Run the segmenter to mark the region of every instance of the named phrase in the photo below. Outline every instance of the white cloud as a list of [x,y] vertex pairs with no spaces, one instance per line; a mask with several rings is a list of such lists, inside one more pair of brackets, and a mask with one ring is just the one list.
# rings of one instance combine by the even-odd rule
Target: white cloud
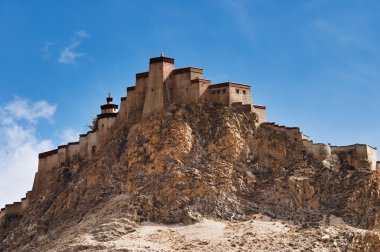
[[32,103],[28,100],[19,98],[16,98],[15,100],[5,105],[4,109],[6,113],[11,116],[8,118],[11,118],[28,121],[30,123],[34,123],[38,118],[50,119],[54,114],[56,109],[56,105],[49,104],[45,101],[39,101]]
[[76,51],[77,47],[81,44],[83,39],[89,37],[89,35],[85,30],[81,30],[81,31],[76,32],[74,36],[71,39],[69,45],[68,45],[61,51],[60,56],[58,60],[59,63],[68,64],[75,64],[78,58],[80,58],[86,56],[86,54],[84,53],[78,52]]
[[69,142],[74,142],[79,140],[79,138],[80,132],[75,130],[71,128],[68,128],[58,132],[59,140],[60,138],[60,144],[67,144]]
[[15,201],[19,201],[25,194],[28,190],[31,190],[35,173],[37,171],[38,159],[38,154],[54,148],[51,140],[42,140],[37,138],[36,128],[36,124],[40,119],[50,120],[56,110],[56,106],[43,101],[32,102],[17,97],[16,99],[6,104],[1,104],[5,109],[0,111],[0,170],[1,174],[0,179],[0,207]]

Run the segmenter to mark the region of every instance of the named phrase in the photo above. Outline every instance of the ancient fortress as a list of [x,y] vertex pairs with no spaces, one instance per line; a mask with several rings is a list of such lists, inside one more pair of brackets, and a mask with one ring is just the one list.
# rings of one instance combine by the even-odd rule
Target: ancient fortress
[[380,168],[380,164],[377,160],[377,152],[375,148],[362,144],[341,147],[322,144],[315,144],[295,126],[291,128],[266,122],[266,111],[264,106],[253,104],[250,86],[238,83],[228,82],[212,85],[210,80],[203,79],[203,69],[190,67],[175,69],[174,64],[174,59],[162,56],[150,59],[149,71],[136,74],[136,82],[135,86],[127,88],[127,96],[120,99],[120,107],[113,103],[111,96],[107,97],[107,103],[101,106],[101,112],[97,117],[96,124],[93,130],[79,136],[79,141],[60,146],[56,149],[39,154],[38,170],[35,176],[33,187],[20,202],[6,205],[0,212],[0,222],[7,216],[22,215],[32,201],[37,200],[45,188],[46,183],[58,167],[63,166],[73,160],[80,159],[90,159],[97,153],[97,149],[103,144],[112,130],[113,125],[119,120],[126,121],[132,125],[147,117],[152,113],[163,110],[172,104],[193,104],[206,103],[218,106],[227,106],[244,111],[249,111],[257,113],[259,122],[267,127],[273,127],[295,140],[302,139],[305,149],[314,155],[316,159],[323,161],[327,155],[345,153],[353,163],[360,159],[362,169],[369,172]]

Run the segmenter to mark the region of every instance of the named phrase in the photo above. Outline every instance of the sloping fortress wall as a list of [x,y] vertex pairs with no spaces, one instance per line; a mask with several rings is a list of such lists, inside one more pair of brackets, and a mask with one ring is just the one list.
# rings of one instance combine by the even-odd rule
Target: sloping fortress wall
[[[175,69],[174,64],[174,59],[162,56],[150,59],[148,72],[137,73],[135,85],[127,88],[126,96],[120,99],[120,107],[114,103],[110,95],[106,98],[106,103],[100,106],[101,112],[91,126],[92,130],[79,136],[79,141],[60,146],[56,149],[39,154],[39,162],[33,185],[33,189],[19,202],[7,205],[0,210],[0,220],[9,215],[21,215],[32,201],[39,198],[47,190],[50,179],[60,167],[82,159],[91,159],[95,156],[98,149],[112,132],[112,128],[116,121],[121,121],[133,124],[155,112],[162,110],[172,104],[186,104],[209,103],[216,105],[228,106],[239,111],[254,111],[258,116],[258,121],[265,127],[270,127],[286,135],[286,138],[292,141],[302,141],[306,149],[316,158],[322,161],[327,160],[331,155],[342,156],[350,163],[361,162],[361,167],[366,170],[380,169],[380,163],[376,161],[376,150],[366,145],[356,145],[340,147],[319,144],[315,144],[297,128],[291,128],[270,123],[266,123],[266,106],[253,104],[251,89],[249,85],[231,82],[212,84],[210,80],[204,79],[204,72],[202,68],[190,67]],[[281,155],[280,151],[273,149],[273,155]],[[266,146],[272,149],[273,146]]]

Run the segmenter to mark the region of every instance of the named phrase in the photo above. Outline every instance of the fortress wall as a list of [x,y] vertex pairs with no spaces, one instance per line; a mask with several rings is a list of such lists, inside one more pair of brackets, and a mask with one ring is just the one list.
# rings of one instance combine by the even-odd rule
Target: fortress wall
[[39,154],[38,171],[35,176],[35,177],[33,185],[33,197],[37,197],[43,190],[45,188],[45,184],[48,182],[51,175],[55,168],[56,168],[60,165],[58,153],[58,149],[42,153]]
[[147,90],[147,88],[149,80],[149,74],[147,73],[146,75],[138,76],[136,76],[136,90],[135,94],[136,98],[134,101],[134,111],[139,115],[138,118],[139,119],[140,119],[144,108],[145,98]]
[[229,100],[229,104],[231,104],[235,102],[241,102],[244,104],[252,104],[252,99],[251,95],[250,86],[239,84],[231,83],[230,86],[230,90],[229,94],[230,96]]
[[72,143],[68,143],[67,156],[68,159],[72,160],[74,158],[79,156],[80,148],[80,143],[78,142],[70,142]]
[[5,217],[5,208],[2,208],[0,211],[0,222],[1,224],[1,220]]
[[300,130],[300,128],[296,127],[285,127],[286,134],[288,139],[289,139],[293,141],[297,142],[302,140],[302,134]]
[[128,120],[133,121],[135,117],[136,113],[135,114],[136,108],[136,104],[135,106],[136,100],[135,102],[136,98],[135,95],[136,91],[136,87],[134,86],[132,87],[128,87],[127,90],[127,98],[126,102],[127,106],[126,105],[127,112],[127,116]]
[[97,146],[97,133],[93,131],[89,131],[91,132],[88,132],[88,137],[87,135],[88,140],[87,153],[88,157],[92,157],[93,155],[96,151],[98,147]]
[[110,129],[114,124],[115,123],[117,114],[110,114],[106,116],[98,119],[98,129],[96,133],[97,133],[97,141],[100,142],[107,138],[108,135],[110,135]]
[[227,105],[230,104],[230,96],[229,92],[230,92],[229,88],[227,86],[217,87],[210,85],[208,95],[209,99],[208,99],[211,103],[215,103]]
[[21,211],[23,212],[28,208],[29,204],[29,197],[24,197],[26,198],[22,198],[21,201]]
[[376,170],[377,155],[377,151],[376,149],[364,144],[354,144],[356,145],[344,146],[331,146],[332,153],[339,155],[340,154],[346,159],[349,164],[362,170]]
[[172,78],[172,82],[170,88],[171,99],[172,103],[179,104],[181,104],[186,103],[186,99],[187,99],[186,95],[188,95],[190,86],[190,73],[188,72],[183,72],[181,73],[173,74]]
[[195,79],[190,81],[190,93],[188,97],[189,104],[190,103],[195,103],[204,102],[207,100],[208,90],[208,86],[209,86],[211,82],[209,80],[199,79]]
[[198,102],[200,95],[199,88],[200,82],[195,81],[202,78],[203,78],[203,69],[191,67],[183,68],[173,70],[172,78],[172,82],[170,86],[171,101],[172,103],[181,104],[185,103],[186,104]]
[[[161,58],[154,58],[150,60],[149,71],[149,80],[147,86],[143,111],[143,117],[148,115],[154,111],[158,111],[164,108],[165,101],[164,98],[164,82],[167,82],[167,79],[170,75],[174,68],[174,59],[165,58],[159,57]],[[166,83],[166,84],[170,86],[170,83]]]
[[127,115],[128,121],[133,122],[135,122],[141,119],[144,103],[144,99],[141,97],[145,97],[144,90],[146,88],[145,86],[148,80],[147,78],[144,78],[144,80],[140,80],[136,82],[141,82],[143,81],[142,85],[139,85],[139,89],[138,90],[136,86],[127,88],[127,101],[126,105],[127,111]]
[[21,202],[14,202],[13,204],[9,204],[5,205],[5,215],[21,215]]
[[303,144],[308,153],[311,153],[317,160],[322,161],[326,159],[327,157],[331,155],[332,151],[330,146],[325,144],[319,143],[315,144],[311,141],[305,140],[303,140]]
[[118,113],[118,117],[119,119],[117,120],[127,120],[127,97],[121,97],[119,109]]
[[304,140],[311,141],[310,137],[302,133],[302,140]]
[[54,168],[59,166],[59,160],[58,153],[58,149],[57,149],[50,151],[39,154],[39,161],[38,168],[38,172],[50,171]]
[[61,165],[65,163],[67,159],[67,153],[68,145],[60,145],[62,146],[58,146],[58,154],[59,164]]
[[257,113],[258,117],[259,123],[262,123],[267,121],[266,111],[266,107],[265,106],[257,105],[252,105],[253,107],[253,111]]
[[211,81],[209,80],[201,79],[197,79],[198,84],[195,84],[198,86],[199,94],[199,101],[201,102],[205,102],[209,100],[209,86],[211,85]]
[[372,171],[376,170],[377,166],[377,149],[374,148],[367,145],[367,149],[368,161],[370,162],[370,166]]
[[87,157],[88,153],[88,141],[87,134],[81,134],[79,140],[79,149],[80,157],[84,158]]

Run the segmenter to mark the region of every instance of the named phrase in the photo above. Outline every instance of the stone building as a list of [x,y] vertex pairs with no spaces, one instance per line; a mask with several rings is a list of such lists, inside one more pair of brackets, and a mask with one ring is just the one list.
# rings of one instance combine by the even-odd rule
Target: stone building
[[162,56],[151,58],[149,64],[149,71],[136,74],[136,85],[127,88],[127,96],[121,99],[119,116],[132,122],[136,122],[142,118],[149,116],[150,113],[161,110],[171,104],[211,103],[229,106],[235,103],[245,105],[250,105],[252,110],[258,110],[261,121],[265,121],[265,106],[253,106],[250,85],[228,82],[217,84],[211,84],[211,81],[203,78],[203,69],[194,67],[190,67],[175,69],[174,64],[174,59]]
[[366,145],[356,145],[344,147],[338,147],[315,144],[300,132],[300,128],[289,128],[271,123],[266,123],[266,110],[265,106],[253,104],[251,89],[249,85],[231,82],[212,84],[210,80],[204,79],[202,68],[190,67],[174,69],[174,59],[162,56],[150,59],[148,72],[137,73],[135,86],[128,87],[126,96],[121,98],[119,106],[113,103],[113,99],[109,95],[106,99],[106,104],[100,106],[102,112],[97,116],[91,131],[79,136],[79,141],[60,146],[56,149],[39,154],[39,162],[32,189],[21,201],[6,205],[0,212],[0,221],[4,216],[13,215],[21,215],[28,206],[30,201],[38,198],[40,194],[48,188],[48,184],[58,167],[62,167],[77,159],[91,159],[96,153],[99,147],[111,132],[113,125],[118,121],[127,122],[132,125],[154,113],[160,111],[173,104],[212,104],[219,106],[241,107],[245,110],[257,113],[259,122],[268,127],[273,127],[294,139],[302,139],[306,150],[310,151],[316,158],[324,160],[329,155],[349,150],[351,154],[364,160],[369,170],[380,169],[380,163],[376,161],[376,150]]

